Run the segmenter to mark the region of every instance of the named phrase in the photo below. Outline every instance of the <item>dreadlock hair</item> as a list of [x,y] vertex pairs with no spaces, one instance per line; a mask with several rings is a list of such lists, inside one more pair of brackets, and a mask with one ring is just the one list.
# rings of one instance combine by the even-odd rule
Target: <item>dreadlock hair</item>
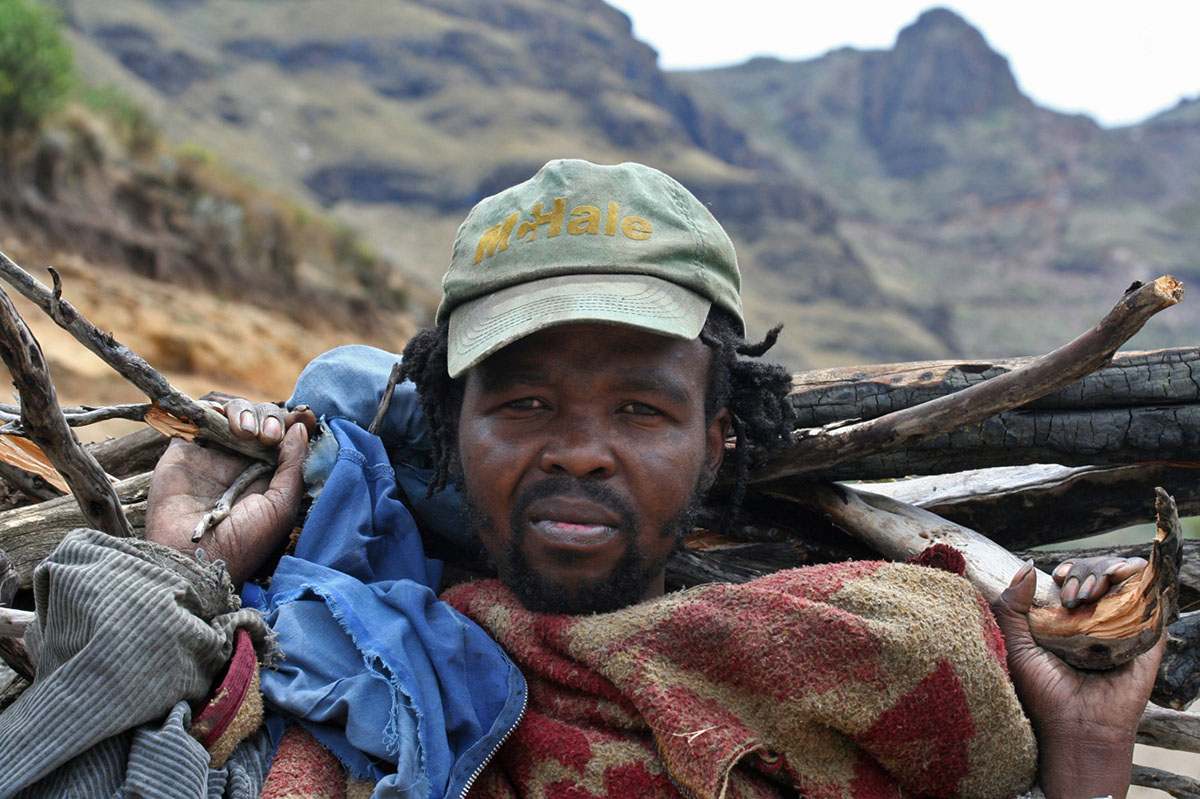
[[[792,384],[789,372],[778,364],[757,360],[775,344],[782,325],[775,326],[759,343],[748,343],[738,331],[739,325],[730,313],[713,307],[698,338],[714,352],[705,398],[705,419],[710,422],[723,407],[731,411],[735,448],[733,454],[734,484],[726,517],[739,507],[745,492],[751,467],[788,439],[796,417],[788,396]],[[463,394],[463,379],[450,379],[447,368],[448,322],[443,322],[435,328],[422,330],[411,339],[404,349],[400,377],[414,381],[431,436],[434,473],[427,497],[445,488],[453,472],[453,461],[457,448],[457,425]]]

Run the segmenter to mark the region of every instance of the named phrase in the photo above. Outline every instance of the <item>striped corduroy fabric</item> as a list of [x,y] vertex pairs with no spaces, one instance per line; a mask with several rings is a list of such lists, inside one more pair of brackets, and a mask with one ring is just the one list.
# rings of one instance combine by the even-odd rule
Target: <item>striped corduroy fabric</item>
[[111,796],[124,788],[126,795],[177,797],[258,796],[267,754],[265,738],[261,733],[248,741],[222,770],[208,770],[209,753],[185,731],[190,721],[189,702],[202,701],[230,655],[236,628],[246,628],[261,649],[267,648],[268,631],[257,611],[241,609],[222,568],[199,564],[174,551],[135,539],[117,539],[93,530],[75,530],[35,572],[33,585],[38,615],[26,638],[38,672],[33,684],[0,718],[0,796]]

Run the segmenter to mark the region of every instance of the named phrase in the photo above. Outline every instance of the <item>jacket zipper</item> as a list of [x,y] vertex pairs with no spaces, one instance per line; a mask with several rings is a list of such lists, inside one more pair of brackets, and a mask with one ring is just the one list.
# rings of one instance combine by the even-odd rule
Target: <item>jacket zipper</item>
[[459,799],[464,799],[472,788],[474,783],[489,764],[499,750],[513,733],[522,720],[527,709],[528,695],[528,687],[522,693],[522,702],[517,719],[509,728],[497,744],[490,752],[486,758],[481,762],[468,779],[459,795]]

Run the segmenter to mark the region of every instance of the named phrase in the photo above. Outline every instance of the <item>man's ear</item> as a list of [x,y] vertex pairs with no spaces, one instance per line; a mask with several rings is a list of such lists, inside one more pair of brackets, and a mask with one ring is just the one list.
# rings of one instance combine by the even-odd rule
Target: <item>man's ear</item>
[[725,449],[725,442],[730,432],[732,424],[732,413],[726,408],[722,408],[709,423],[706,432],[706,447],[704,481],[705,490],[709,489],[715,481],[724,457]]

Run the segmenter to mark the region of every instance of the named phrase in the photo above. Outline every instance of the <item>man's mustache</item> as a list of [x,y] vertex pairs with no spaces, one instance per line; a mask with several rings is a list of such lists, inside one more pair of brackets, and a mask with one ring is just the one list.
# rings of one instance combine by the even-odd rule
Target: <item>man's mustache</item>
[[622,535],[629,537],[635,537],[639,526],[636,513],[628,501],[606,483],[591,479],[581,479],[560,475],[546,478],[524,489],[518,497],[510,516],[510,527],[514,532],[523,528],[530,506],[536,501],[553,498],[583,498],[619,516]]

